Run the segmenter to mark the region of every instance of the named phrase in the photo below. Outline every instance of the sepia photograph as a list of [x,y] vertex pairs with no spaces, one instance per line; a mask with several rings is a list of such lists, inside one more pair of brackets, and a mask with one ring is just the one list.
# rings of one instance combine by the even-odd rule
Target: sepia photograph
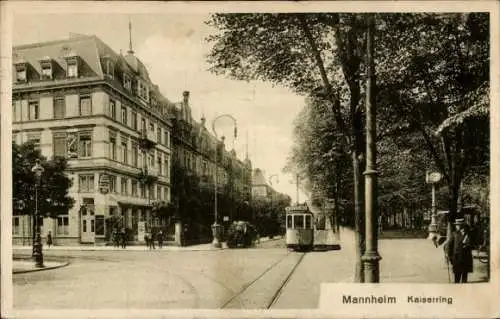
[[[2,157],[2,317],[211,317],[336,316],[328,310],[339,306],[353,316],[377,317],[378,306],[399,315],[426,307],[425,316],[492,316],[499,311],[491,298],[498,293],[498,247],[493,245],[499,220],[491,213],[494,200],[494,158],[498,163],[497,123],[490,103],[498,103],[498,34],[498,7],[488,0],[470,8],[451,1],[451,8],[426,6],[417,11],[374,2],[360,12],[345,2],[278,3],[264,2],[265,6],[157,2],[9,2],[2,4]],[[476,291],[477,304],[469,299]]]

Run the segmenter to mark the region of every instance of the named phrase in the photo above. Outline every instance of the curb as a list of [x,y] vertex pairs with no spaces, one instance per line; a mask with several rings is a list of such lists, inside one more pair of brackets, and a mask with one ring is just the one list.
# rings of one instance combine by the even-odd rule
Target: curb
[[13,268],[13,274],[19,274],[23,273],[36,272],[54,269],[61,268],[69,265],[71,263],[68,261],[64,261],[66,262],[61,262],[60,264],[53,266],[45,267],[41,268],[37,268],[22,270],[14,270]]

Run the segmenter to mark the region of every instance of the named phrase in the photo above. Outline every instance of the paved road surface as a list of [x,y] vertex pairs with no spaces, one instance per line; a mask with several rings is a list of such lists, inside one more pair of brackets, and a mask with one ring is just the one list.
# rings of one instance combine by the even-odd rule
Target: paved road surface
[[[321,282],[351,282],[354,268],[354,249],[352,232],[342,232],[342,250],[336,251],[301,253],[289,252],[285,249],[283,240],[264,243],[259,248],[247,249],[232,249],[205,251],[119,251],[68,251],[60,250],[46,251],[46,257],[67,259],[72,263],[68,266],[60,269],[13,275],[14,309],[49,308],[54,309],[153,308],[165,309],[180,308],[267,308],[272,302],[272,308],[302,308],[309,309],[318,307]],[[442,256],[442,250],[434,248],[430,242],[422,239],[380,240],[381,264],[381,282],[403,282],[444,283],[448,282],[446,265]],[[470,281],[480,281],[480,274],[474,274]]]

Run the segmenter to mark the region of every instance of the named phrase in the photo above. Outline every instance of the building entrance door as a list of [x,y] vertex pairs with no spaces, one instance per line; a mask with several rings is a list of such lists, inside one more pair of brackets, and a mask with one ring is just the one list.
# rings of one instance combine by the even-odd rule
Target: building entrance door
[[81,243],[95,243],[95,216],[93,210],[86,207],[87,206],[83,206],[80,210],[81,220]]

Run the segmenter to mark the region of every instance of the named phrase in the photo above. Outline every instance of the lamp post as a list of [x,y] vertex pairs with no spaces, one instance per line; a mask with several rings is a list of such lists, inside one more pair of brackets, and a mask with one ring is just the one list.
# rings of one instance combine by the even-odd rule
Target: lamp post
[[35,226],[36,230],[35,236],[35,240],[33,244],[33,253],[36,265],[36,267],[43,268],[44,266],[43,260],[42,243],[41,239],[39,219],[38,204],[38,187],[41,181],[41,176],[45,169],[40,165],[40,160],[36,160],[35,166],[32,168],[32,172],[34,172],[36,178],[35,187]]
[[[218,195],[217,197],[218,189],[218,158],[217,154],[218,146],[218,140],[217,133],[215,129],[215,125],[217,120],[221,118],[226,117],[230,119],[234,122],[234,137],[236,140],[237,134],[237,123],[236,119],[232,116],[228,114],[223,114],[214,118],[212,122],[212,130],[216,138],[216,141],[214,149],[215,151],[215,158],[214,163],[215,161],[214,184],[214,224],[212,225],[213,241],[212,243],[215,248],[221,248],[221,243],[220,239],[221,235],[221,226],[218,222]],[[224,136],[221,136],[222,142],[224,141]]]
[[431,222],[428,229],[429,231],[429,235],[428,239],[432,240],[437,248],[437,243],[439,239],[439,234],[438,230],[437,217],[436,193],[436,184],[440,181],[442,177],[439,172],[426,172],[426,183],[430,183],[432,186],[432,191]]
[[374,39],[375,23],[373,14],[366,15],[367,28],[367,39],[366,43],[367,49],[367,58],[366,103],[366,169],[364,173],[365,177],[365,230],[366,234],[365,243],[366,246],[365,251],[361,259],[364,264],[364,273],[367,283],[379,283],[379,261],[382,259],[378,252],[378,207],[377,203],[378,197],[377,191],[378,185],[376,153],[377,149],[376,144],[376,115],[375,94],[374,89],[375,85],[374,50]]

